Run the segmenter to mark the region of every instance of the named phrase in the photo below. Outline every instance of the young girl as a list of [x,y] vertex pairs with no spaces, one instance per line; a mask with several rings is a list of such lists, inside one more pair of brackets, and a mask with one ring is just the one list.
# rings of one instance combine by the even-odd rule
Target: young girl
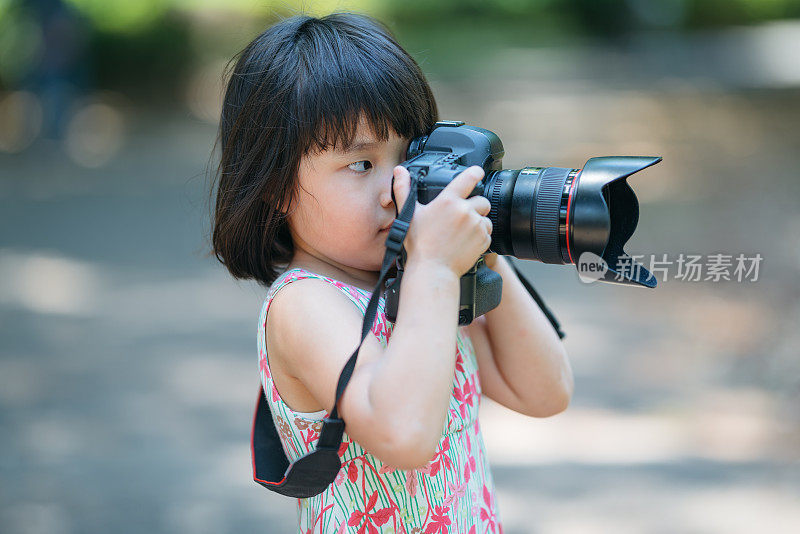
[[[235,278],[256,280],[268,289],[258,324],[259,363],[263,388],[286,455],[291,463],[315,448],[322,420],[332,411],[338,376],[359,341],[366,306],[379,276],[388,229],[410,192],[409,174],[402,165],[411,138],[427,133],[437,120],[437,108],[431,90],[418,66],[380,23],[361,15],[335,14],[320,19],[300,15],[271,26],[241,51],[226,90],[220,128],[222,151],[213,234],[214,253]],[[339,454],[343,468],[322,494],[298,501],[299,532],[485,533],[502,531],[496,496],[478,419],[482,393],[519,413],[543,417],[565,410],[572,392],[572,374],[561,341],[504,258],[489,253],[485,261],[503,277],[502,304],[466,327],[458,327],[459,279],[490,246],[489,200],[480,196],[466,198],[483,176],[481,167],[471,167],[456,177],[433,202],[417,206],[404,243],[407,256],[396,323],[387,322],[382,297],[376,319],[361,348],[354,372],[338,406],[347,427]]]

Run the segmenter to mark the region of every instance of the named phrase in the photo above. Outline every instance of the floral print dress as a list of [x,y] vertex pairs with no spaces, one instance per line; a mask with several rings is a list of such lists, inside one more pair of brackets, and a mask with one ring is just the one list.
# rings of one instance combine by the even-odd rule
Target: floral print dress
[[[342,467],[335,481],[322,493],[307,499],[297,499],[299,533],[326,533],[481,534],[502,532],[493,481],[478,419],[481,391],[475,354],[470,338],[462,326],[457,333],[456,364],[448,412],[441,438],[434,455],[423,468],[412,470],[402,470],[386,464],[365,450],[345,433],[339,452]],[[275,294],[286,284],[306,278],[321,279],[337,287],[351,299],[364,316],[372,292],[299,268],[285,271],[270,287],[263,305],[258,326],[258,345],[261,382],[284,449],[290,462],[315,449],[323,419],[329,415],[326,410],[310,413],[295,412],[283,401],[272,379],[265,343],[267,310]],[[372,332],[385,348],[394,325],[385,317],[385,299],[381,297]]]

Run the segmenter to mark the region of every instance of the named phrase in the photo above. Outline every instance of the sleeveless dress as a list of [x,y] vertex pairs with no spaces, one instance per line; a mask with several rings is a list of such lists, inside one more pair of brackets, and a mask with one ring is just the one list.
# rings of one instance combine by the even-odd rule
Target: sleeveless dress
[[[469,534],[502,533],[493,480],[478,419],[481,391],[475,354],[470,338],[463,327],[458,328],[456,352],[456,365],[447,417],[435,454],[422,469],[402,470],[386,464],[365,450],[345,433],[339,453],[342,467],[335,481],[322,493],[307,499],[297,499],[298,533],[326,533]],[[290,462],[315,449],[323,419],[329,415],[326,410],[309,413],[296,412],[284,402],[273,381],[265,344],[267,311],[276,293],[286,284],[306,278],[322,279],[340,289],[364,315],[372,292],[296,267],[285,272],[270,286],[261,311],[258,327],[258,344],[261,381],[283,448]],[[394,326],[385,316],[385,299],[381,296],[372,332],[385,348]]]

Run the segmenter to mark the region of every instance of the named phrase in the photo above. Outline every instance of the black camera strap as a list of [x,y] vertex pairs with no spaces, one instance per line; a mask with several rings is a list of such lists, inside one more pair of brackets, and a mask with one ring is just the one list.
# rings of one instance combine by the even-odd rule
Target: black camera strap
[[565,334],[561,328],[560,324],[550,309],[547,307],[542,298],[518,268],[510,258],[508,262],[512,267],[523,285],[545,315],[553,327],[560,339],[564,338]]
[[[338,404],[352,375],[360,348],[372,328],[377,312],[380,297],[383,293],[384,280],[400,254],[418,199],[417,182],[421,176],[411,172],[409,195],[391,227],[386,242],[386,251],[378,280],[365,311],[361,341],[342,369],[337,385],[335,402],[329,416],[324,419],[316,449],[290,464],[283,450],[262,386],[260,386],[251,436],[251,450],[254,480],[266,488],[291,497],[306,498],[319,494],[334,480],[341,467],[338,451],[341,445],[345,424],[338,414]],[[518,277],[552,324],[561,339],[565,336],[553,314],[545,305],[542,299],[514,264],[510,262]],[[394,192],[392,186],[392,197],[394,201]]]

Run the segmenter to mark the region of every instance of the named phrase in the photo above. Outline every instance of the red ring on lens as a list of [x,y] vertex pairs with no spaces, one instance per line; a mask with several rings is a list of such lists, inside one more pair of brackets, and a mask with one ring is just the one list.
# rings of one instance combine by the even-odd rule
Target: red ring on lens
[[581,169],[575,177],[570,186],[567,205],[566,228],[566,246],[568,254],[570,261],[573,265],[575,263],[572,257],[570,246],[570,232],[571,228],[569,223],[570,221],[571,206],[572,196],[581,174],[583,169]]

